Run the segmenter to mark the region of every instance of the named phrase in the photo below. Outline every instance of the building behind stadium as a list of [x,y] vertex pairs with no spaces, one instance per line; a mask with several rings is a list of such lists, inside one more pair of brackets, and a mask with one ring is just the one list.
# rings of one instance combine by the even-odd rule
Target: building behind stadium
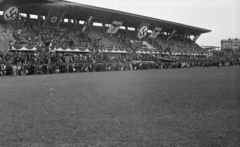
[[240,50],[240,39],[236,38],[234,39],[228,38],[230,39],[225,39],[221,40],[221,47],[223,51],[225,50],[226,51],[230,51],[239,52]]

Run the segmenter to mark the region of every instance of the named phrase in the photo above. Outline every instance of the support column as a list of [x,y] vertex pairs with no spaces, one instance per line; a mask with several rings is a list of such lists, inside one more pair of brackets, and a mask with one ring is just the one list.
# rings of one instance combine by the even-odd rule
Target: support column
[[41,31],[42,25],[42,18],[40,12],[38,14],[38,27]]
[[63,27],[65,23],[64,20],[66,18],[63,17],[61,21],[63,22],[61,23]]
[[77,18],[73,19],[74,27],[75,32],[77,29],[77,20],[76,19]]
[[27,21],[30,21],[30,15],[31,14],[27,13]]
[[106,23],[103,23],[102,26],[102,33],[105,33],[106,32],[105,28],[106,28],[105,24],[106,26]]
[[[135,31],[134,32],[135,32],[135,37],[137,38],[137,41],[139,38],[137,37],[137,34],[138,34],[138,28],[135,28]],[[136,40],[136,39],[135,40]]]
[[129,38],[129,33],[128,30],[129,32],[128,27],[127,25],[125,26],[126,36],[125,37]]

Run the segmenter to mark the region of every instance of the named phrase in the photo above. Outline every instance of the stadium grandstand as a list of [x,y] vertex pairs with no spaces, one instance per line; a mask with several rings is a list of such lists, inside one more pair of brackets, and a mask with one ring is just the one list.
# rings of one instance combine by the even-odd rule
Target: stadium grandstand
[[14,74],[14,70],[18,74],[42,74],[60,72],[95,71],[118,70],[144,69],[155,68],[186,67],[204,66],[209,64],[214,65],[221,62],[226,65],[239,63],[239,54],[233,53],[227,56],[220,53],[213,57],[213,54],[199,46],[196,41],[202,34],[211,32],[211,30],[201,28],[183,24],[119,11],[91,6],[62,0],[5,0],[1,1],[0,10],[1,17],[0,22],[1,47],[0,59],[2,74],[10,75]]

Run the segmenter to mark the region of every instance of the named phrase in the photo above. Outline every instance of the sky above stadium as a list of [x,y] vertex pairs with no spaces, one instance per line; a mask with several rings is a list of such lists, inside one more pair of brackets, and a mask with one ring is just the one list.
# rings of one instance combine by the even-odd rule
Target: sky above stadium
[[147,16],[170,21],[177,22],[185,24],[203,28],[212,30],[212,32],[201,35],[197,42],[200,46],[220,46],[220,42],[222,39],[235,38],[240,38],[240,0],[68,0],[70,1],[111,9]]

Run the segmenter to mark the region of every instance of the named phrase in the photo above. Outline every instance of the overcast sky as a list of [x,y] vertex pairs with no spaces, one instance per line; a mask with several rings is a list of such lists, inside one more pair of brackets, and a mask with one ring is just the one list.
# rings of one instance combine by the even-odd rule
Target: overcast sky
[[165,20],[176,22],[203,28],[212,30],[212,32],[201,35],[197,42],[199,45],[206,46],[220,46],[221,39],[236,38],[240,38],[240,0],[68,0],[73,1],[80,3],[101,7],[123,11],[152,17]]

